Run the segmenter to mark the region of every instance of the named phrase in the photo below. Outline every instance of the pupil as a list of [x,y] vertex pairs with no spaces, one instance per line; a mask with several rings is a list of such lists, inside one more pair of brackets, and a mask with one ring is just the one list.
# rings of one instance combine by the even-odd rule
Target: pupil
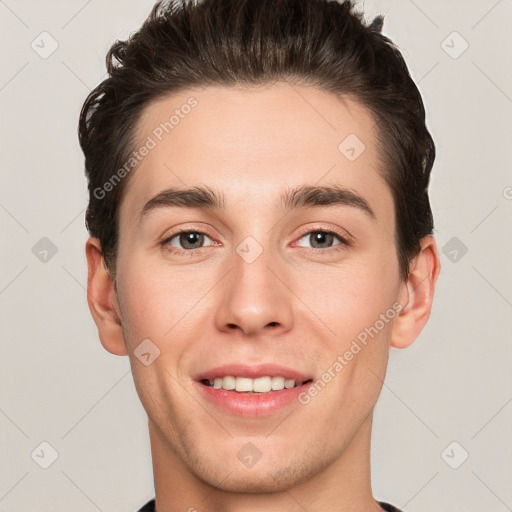
[[315,243],[325,244],[326,243],[325,239],[327,236],[327,240],[333,236],[332,234],[322,232],[318,232],[314,234]]
[[[194,245],[197,241],[198,240],[195,241],[192,239],[204,236],[198,233],[182,233],[180,238],[180,242],[184,248],[196,248],[194,247],[188,247],[188,244]],[[201,241],[201,238],[198,239]]]

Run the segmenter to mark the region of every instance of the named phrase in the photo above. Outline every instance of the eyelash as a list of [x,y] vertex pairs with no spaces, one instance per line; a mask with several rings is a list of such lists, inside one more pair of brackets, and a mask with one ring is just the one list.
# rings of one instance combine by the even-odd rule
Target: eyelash
[[340,243],[331,247],[325,249],[313,248],[299,247],[300,249],[304,249],[312,251],[316,254],[325,253],[330,253],[340,251],[345,249],[351,246],[349,240],[338,232],[333,230],[323,229],[313,229],[303,233],[299,238],[299,241],[307,235],[319,233],[327,234],[328,235],[332,235],[338,239]]
[[[196,249],[177,249],[169,245],[174,238],[184,233],[191,234],[191,233],[204,235],[211,239],[208,234],[198,230],[184,228],[179,230],[172,234],[158,244],[164,249],[172,254],[185,255],[192,257],[198,254],[202,254],[209,246]],[[304,232],[298,239],[299,241],[306,236],[316,233],[322,233],[335,236],[341,243],[325,249],[300,247],[300,249],[307,249],[314,252],[315,254],[324,253],[330,253],[343,250],[348,247],[351,247],[351,243],[346,238],[336,231],[324,229],[315,229]]]

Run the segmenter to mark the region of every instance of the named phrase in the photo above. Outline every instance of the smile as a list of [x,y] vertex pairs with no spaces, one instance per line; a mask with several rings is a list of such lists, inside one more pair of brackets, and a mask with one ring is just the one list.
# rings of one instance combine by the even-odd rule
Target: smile
[[233,416],[255,417],[268,416],[287,406],[299,405],[298,395],[305,390],[313,380],[308,374],[278,365],[270,364],[262,364],[254,366],[235,364],[230,364],[208,370],[195,376],[195,380],[202,398],[223,412]]
[[[205,385],[217,389],[223,389],[229,391],[235,391],[239,393],[247,393],[249,394],[264,393],[286,389],[291,389],[303,385],[303,382],[297,382],[293,379],[288,379],[282,376],[265,376],[254,379],[245,377],[225,376],[212,379],[203,379],[201,382]],[[310,379],[304,383],[310,382]]]

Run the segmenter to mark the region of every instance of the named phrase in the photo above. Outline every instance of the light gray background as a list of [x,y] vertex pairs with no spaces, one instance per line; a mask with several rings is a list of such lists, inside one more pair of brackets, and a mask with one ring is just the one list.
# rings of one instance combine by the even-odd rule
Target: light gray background
[[[87,201],[83,162],[76,135],[79,111],[88,91],[105,76],[104,56],[115,39],[125,38],[143,22],[153,4],[152,0],[92,0],[48,1],[0,0],[0,27],[3,49],[0,69],[1,155],[0,217],[2,240],[0,275],[1,344],[0,445],[0,512],[134,511],[154,495],[146,415],[135,392],[127,357],[115,357],[103,350],[87,306],[84,214]],[[411,349],[392,350],[387,378],[376,409],[372,453],[372,476],[375,495],[411,512],[512,510],[512,371],[512,272],[512,182],[511,163],[512,129],[512,1],[381,0],[363,2],[368,15],[386,14],[384,30],[400,47],[423,94],[438,152],[431,185],[432,204],[443,265],[430,322]],[[57,247],[57,253],[46,260],[32,248],[45,236]],[[44,59],[31,47],[32,41],[40,53],[52,48],[45,30],[59,43],[56,52]],[[41,442],[49,442],[59,457],[45,470],[39,464],[50,461],[51,449]],[[456,469],[463,457],[466,450],[470,457]],[[466,40],[470,47],[459,56]]]

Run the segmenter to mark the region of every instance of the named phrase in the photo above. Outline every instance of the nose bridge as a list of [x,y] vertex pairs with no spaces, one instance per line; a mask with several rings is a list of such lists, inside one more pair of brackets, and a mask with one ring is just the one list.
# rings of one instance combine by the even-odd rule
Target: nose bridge
[[217,320],[218,328],[224,330],[231,330],[237,327],[247,334],[255,335],[265,329],[271,328],[283,330],[289,329],[291,324],[291,294],[277,276],[281,267],[279,256],[273,248],[270,241],[271,237],[265,235],[265,240],[261,242],[252,236],[247,236],[234,249],[230,262],[231,270],[226,277],[217,311]]
[[275,276],[271,271],[272,266],[278,266],[277,257],[274,250],[270,246],[270,237],[266,238],[264,242],[260,243],[252,236],[247,236],[235,249],[235,253],[232,260],[234,267],[235,284],[240,283],[238,293],[251,296],[258,292],[261,296],[261,291],[271,291],[275,286]]

